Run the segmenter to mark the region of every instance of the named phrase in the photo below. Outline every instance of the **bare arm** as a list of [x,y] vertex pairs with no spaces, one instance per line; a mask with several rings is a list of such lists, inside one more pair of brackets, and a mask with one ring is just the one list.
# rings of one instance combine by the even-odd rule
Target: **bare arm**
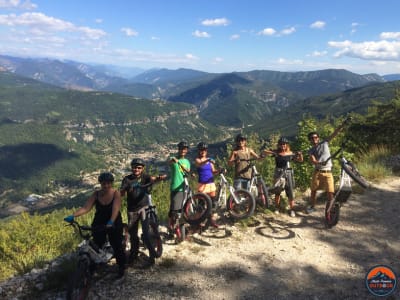
[[250,153],[251,156],[257,159],[258,159],[262,158],[252,149],[249,149]]
[[328,137],[327,141],[330,142],[333,138],[337,136],[341,130],[345,127],[346,124],[348,124],[351,118],[352,117],[347,117],[349,118],[346,118],[340,126],[336,128],[334,132]]
[[78,217],[87,213],[91,210],[94,204],[95,200],[95,196],[96,192],[94,192],[88,199],[84,205],[73,213],[74,218],[75,217]]
[[120,192],[116,190],[114,193],[114,198],[113,202],[112,213],[111,218],[110,218],[112,222],[115,222],[116,218],[117,218],[120,211],[121,205],[121,196]]
[[301,151],[298,151],[296,156],[295,157],[295,161],[299,162],[303,162],[304,160],[303,155]]
[[168,176],[164,174],[162,175],[154,176],[150,176],[150,179],[152,183],[159,181],[165,180],[167,177]]
[[236,157],[236,151],[232,151],[230,156],[228,160],[228,165],[230,165],[230,166],[234,164]]

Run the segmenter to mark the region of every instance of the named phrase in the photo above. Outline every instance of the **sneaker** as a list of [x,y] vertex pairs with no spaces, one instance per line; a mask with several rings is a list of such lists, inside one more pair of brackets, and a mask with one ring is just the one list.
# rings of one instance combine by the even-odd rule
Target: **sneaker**
[[174,238],[174,230],[170,228],[168,228],[167,237],[168,240],[173,240]]
[[290,217],[294,217],[292,218],[296,217],[296,214],[294,210],[292,208],[289,213]]
[[277,215],[281,214],[280,213],[279,209],[277,209],[273,212]]
[[309,206],[306,210],[307,213],[309,214],[314,212],[315,210],[314,206]]
[[128,264],[132,264],[135,260],[136,261],[138,257],[138,253],[136,252],[131,252],[128,259]]
[[115,280],[122,280],[120,279],[124,278],[125,272],[125,268],[119,268],[117,275],[115,276]]
[[155,258],[151,257],[147,257],[143,259],[143,264],[141,266],[142,269],[146,269],[149,268],[155,264]]

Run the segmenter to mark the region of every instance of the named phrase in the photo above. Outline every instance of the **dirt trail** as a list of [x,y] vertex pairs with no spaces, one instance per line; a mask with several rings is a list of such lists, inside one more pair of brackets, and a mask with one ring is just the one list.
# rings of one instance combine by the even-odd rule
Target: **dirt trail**
[[[399,275],[400,271],[400,241],[398,237],[400,225],[400,177],[393,177],[385,180],[362,194],[353,194],[349,200],[343,207],[339,224],[330,230],[326,229],[323,222],[323,203],[318,204],[316,213],[308,215],[299,210],[296,219],[286,215],[264,214],[258,213],[253,226],[245,229],[238,225],[226,224],[220,228],[193,235],[190,240],[177,245],[172,242],[165,242],[163,256],[151,269],[141,270],[134,267],[129,268],[125,280],[120,283],[111,283],[107,276],[97,281],[90,299],[279,299],[377,299],[367,291],[364,283],[366,272],[376,264],[390,265]],[[299,199],[297,205],[303,209],[305,204],[304,199]],[[399,287],[391,299],[400,299]]]

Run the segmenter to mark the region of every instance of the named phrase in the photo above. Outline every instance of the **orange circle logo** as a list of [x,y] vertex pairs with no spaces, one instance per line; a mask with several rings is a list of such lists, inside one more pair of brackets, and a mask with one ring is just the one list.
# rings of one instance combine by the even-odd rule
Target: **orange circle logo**
[[376,296],[387,296],[391,294],[395,291],[397,284],[397,276],[393,269],[387,266],[383,265],[377,265],[369,270],[366,275],[365,282],[366,286],[370,293]]

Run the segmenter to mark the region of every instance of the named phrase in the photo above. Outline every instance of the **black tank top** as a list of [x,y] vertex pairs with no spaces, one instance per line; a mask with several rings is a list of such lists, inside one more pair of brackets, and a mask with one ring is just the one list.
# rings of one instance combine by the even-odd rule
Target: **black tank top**
[[287,163],[291,160],[292,157],[289,155],[285,156],[277,154],[277,156],[275,158],[276,168],[280,168],[283,169],[287,167]]
[[[94,218],[94,223],[99,224],[106,224],[110,219],[112,215],[113,206],[115,191],[112,200],[109,204],[104,205],[100,203],[99,198],[99,191],[97,191],[96,194],[95,202],[95,206],[96,210]],[[117,224],[122,223],[122,220],[120,212],[119,213],[114,223],[117,225]]]

